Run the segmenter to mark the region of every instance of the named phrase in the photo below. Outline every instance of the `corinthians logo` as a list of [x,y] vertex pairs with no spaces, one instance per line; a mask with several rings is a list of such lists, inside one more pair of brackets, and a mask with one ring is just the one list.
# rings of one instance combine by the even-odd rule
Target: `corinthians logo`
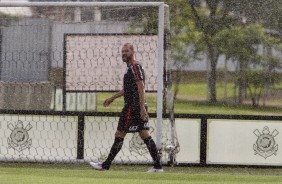
[[32,144],[32,140],[28,138],[30,137],[29,136],[28,132],[32,127],[30,124],[30,123],[25,127],[23,126],[23,122],[19,120],[15,126],[11,123],[8,124],[8,128],[12,131],[9,138],[7,140],[9,147],[10,148],[12,148],[20,152],[21,151],[22,151],[25,149],[30,148],[31,144]]
[[262,134],[257,128],[253,133],[258,137],[256,142],[257,143],[253,145],[253,150],[254,148],[255,156],[257,154],[265,158],[269,157],[273,155],[276,155],[278,150],[278,146],[275,141],[274,137],[278,135],[279,133],[276,129],[271,133],[270,134],[269,127],[265,126],[263,129]]

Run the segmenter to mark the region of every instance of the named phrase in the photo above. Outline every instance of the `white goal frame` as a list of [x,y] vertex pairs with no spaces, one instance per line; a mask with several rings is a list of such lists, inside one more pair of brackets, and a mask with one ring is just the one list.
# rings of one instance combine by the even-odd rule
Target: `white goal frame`
[[79,7],[98,6],[102,6],[106,7],[109,6],[113,7],[118,6],[128,6],[151,7],[158,7],[158,63],[157,86],[157,114],[156,135],[156,144],[159,151],[162,147],[161,139],[162,135],[163,110],[163,99],[164,85],[163,81],[164,65],[164,26],[165,18],[164,20],[165,12],[165,6],[164,2],[19,2],[15,1],[13,2],[0,2],[0,7],[38,7],[42,6],[51,7]]

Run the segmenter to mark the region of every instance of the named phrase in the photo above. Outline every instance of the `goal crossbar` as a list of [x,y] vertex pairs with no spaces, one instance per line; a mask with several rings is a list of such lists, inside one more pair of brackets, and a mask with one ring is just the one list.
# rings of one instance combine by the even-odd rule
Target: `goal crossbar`
[[164,64],[164,26],[165,6],[164,2],[23,2],[15,1],[13,2],[0,2],[0,7],[42,7],[46,6],[53,7],[83,7],[96,6],[113,7],[124,6],[140,6],[147,7],[151,6],[158,7],[158,63],[157,86],[157,114],[156,135],[156,144],[158,149],[161,149],[162,147],[161,139],[162,135],[163,108],[163,98],[164,86],[163,82]]
[[43,6],[70,7],[80,7],[99,6],[112,6],[110,7],[117,6],[140,6],[138,7],[147,6],[162,6],[165,4],[162,2],[25,2],[16,1],[12,2],[0,2],[0,7],[34,7]]

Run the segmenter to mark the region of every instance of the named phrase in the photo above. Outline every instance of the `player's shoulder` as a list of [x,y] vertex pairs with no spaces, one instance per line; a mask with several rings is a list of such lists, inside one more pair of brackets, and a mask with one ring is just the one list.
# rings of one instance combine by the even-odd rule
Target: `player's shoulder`
[[137,62],[131,63],[129,65],[130,68],[135,67],[141,67],[142,69],[142,66],[140,62],[136,61]]
[[139,61],[135,61],[131,63],[130,62],[128,66],[136,66],[137,65],[142,66],[142,65]]

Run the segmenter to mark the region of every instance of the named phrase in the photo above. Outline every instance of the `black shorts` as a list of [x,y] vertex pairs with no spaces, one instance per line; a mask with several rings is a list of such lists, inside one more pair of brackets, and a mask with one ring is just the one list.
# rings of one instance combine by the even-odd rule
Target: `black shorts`
[[131,133],[138,132],[142,130],[149,130],[149,124],[147,121],[143,121],[140,114],[140,108],[128,105],[123,108],[123,109],[120,116],[118,125],[117,130],[121,131],[125,131],[127,133]]

